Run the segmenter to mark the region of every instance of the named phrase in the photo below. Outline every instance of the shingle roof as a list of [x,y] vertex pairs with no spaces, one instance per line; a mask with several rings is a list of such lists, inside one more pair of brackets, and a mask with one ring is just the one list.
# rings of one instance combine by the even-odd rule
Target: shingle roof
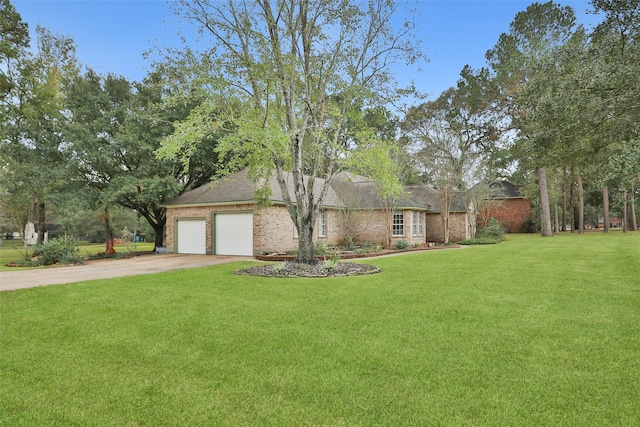
[[[248,169],[243,170],[210,184],[206,184],[163,203],[164,206],[188,205],[205,205],[214,204],[237,203],[243,202],[250,203],[254,203],[254,195],[257,185],[248,175]],[[277,203],[284,203],[284,198],[282,192],[275,176],[275,175],[268,181],[272,191],[271,201]],[[330,186],[324,200],[323,206],[332,207],[337,207],[341,206],[340,200]],[[294,194],[292,173],[285,173],[285,177],[290,196]],[[324,180],[316,178],[314,185],[317,194],[320,193]]]
[[[207,184],[185,193],[164,203],[164,206],[225,204],[230,203],[254,203],[254,195],[257,185],[248,175],[248,170],[244,169],[230,176],[219,180],[213,184]],[[332,177],[327,193],[323,202],[323,207],[347,207],[357,209],[384,208],[384,204],[377,192],[376,183],[368,178],[346,172],[340,172]],[[398,208],[410,208],[435,212],[440,212],[440,207],[436,190],[426,185],[414,185],[405,187],[407,193],[394,201],[394,205]],[[275,203],[284,203],[281,190],[274,175],[269,181],[272,191],[271,201]],[[467,211],[465,201],[460,196],[454,196],[452,204],[452,211]],[[285,173],[289,194],[294,195],[292,174]],[[324,180],[317,177],[314,184],[316,195],[320,193]]]
[[521,198],[523,197],[520,192],[520,187],[513,184],[506,180],[504,181],[496,181],[488,185],[492,188],[501,190],[503,198]]

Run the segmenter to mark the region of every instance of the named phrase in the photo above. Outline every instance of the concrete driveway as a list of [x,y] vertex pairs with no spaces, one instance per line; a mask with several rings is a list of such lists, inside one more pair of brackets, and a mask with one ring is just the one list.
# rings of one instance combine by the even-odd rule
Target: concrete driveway
[[32,269],[33,270],[6,271],[0,272],[0,291],[13,290],[40,286],[69,283],[90,280],[129,276],[162,272],[175,270],[209,266],[237,261],[255,260],[251,257],[207,255],[168,254],[153,254],[124,259],[107,259],[90,261],[82,265]]

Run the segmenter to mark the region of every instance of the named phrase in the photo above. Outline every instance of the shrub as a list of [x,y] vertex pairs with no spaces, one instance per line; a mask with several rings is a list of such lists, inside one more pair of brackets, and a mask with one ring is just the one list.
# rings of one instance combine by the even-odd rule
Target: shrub
[[327,246],[322,242],[317,241],[314,247],[314,251],[315,255],[325,255],[327,251]]
[[78,262],[82,259],[78,254],[78,248],[76,239],[65,237],[61,237],[39,244],[34,248],[33,255],[40,258],[41,263],[44,265],[51,265],[59,262],[62,263],[71,263]]
[[402,240],[395,242],[394,247],[395,249],[404,250],[408,248],[409,246],[407,242],[403,240]]
[[531,219],[528,219],[523,222],[522,229],[524,233],[537,233],[538,229],[536,222]]
[[333,270],[337,265],[340,259],[340,257],[336,254],[334,253],[330,259],[325,261],[325,263],[324,267],[328,270]]
[[480,245],[493,244],[497,244],[501,242],[501,240],[493,238],[482,237],[480,238],[477,237],[472,239],[467,239],[459,242],[460,245]]
[[476,233],[476,238],[480,239],[487,238],[492,239],[503,240],[504,232],[505,232],[504,227],[499,221],[492,217],[487,225],[481,229]]

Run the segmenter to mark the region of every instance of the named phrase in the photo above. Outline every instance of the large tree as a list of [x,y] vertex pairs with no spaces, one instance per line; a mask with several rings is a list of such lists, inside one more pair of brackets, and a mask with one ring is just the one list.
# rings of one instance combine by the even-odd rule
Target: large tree
[[[88,196],[94,199],[94,203],[105,207],[105,230],[108,238],[113,236],[108,223],[110,206],[116,204],[135,211],[147,221],[154,231],[156,247],[162,246],[166,221],[166,210],[160,203],[208,182],[220,168],[214,148],[219,135],[213,135],[201,142],[186,163],[176,159],[158,159],[154,153],[160,146],[162,139],[174,131],[174,122],[184,119],[203,100],[198,94],[172,93],[180,87],[179,78],[170,67],[160,67],[141,82],[130,82],[125,78],[113,75],[101,76],[90,70],[78,78],[69,86],[67,104],[71,119],[66,133],[78,161],[78,176]],[[164,102],[171,97],[171,103]]]
[[5,96],[10,93],[15,86],[14,77],[16,70],[12,63],[20,56],[29,45],[28,25],[22,21],[21,17],[9,0],[0,0],[0,102],[4,101]]
[[[178,8],[182,14],[198,24],[203,34],[210,36],[210,44],[201,58],[188,51],[181,57],[198,67],[206,67],[211,105],[227,113],[226,117],[211,119],[205,108],[192,115],[176,136],[167,140],[168,147],[194,142],[223,125],[232,130],[222,151],[236,155],[235,167],[248,166],[251,175],[258,183],[275,174],[283,195],[286,207],[297,229],[299,238],[299,262],[314,263],[313,228],[331,178],[340,168],[340,159],[346,157],[353,142],[346,127],[351,112],[385,103],[395,96],[390,66],[401,62],[405,65],[421,56],[409,38],[413,26],[408,22],[398,25],[397,5],[387,0],[370,0],[365,2],[314,0],[243,0],[213,1],[181,1]],[[293,195],[288,192],[287,179],[292,179]],[[268,188],[262,188],[259,197],[268,197]]]
[[519,143],[520,161],[536,169],[538,177],[541,209],[541,235],[552,236],[551,219],[546,174],[547,168],[553,165],[554,161],[549,154],[557,141],[546,132],[544,126],[538,121],[530,119],[532,115],[539,107],[540,97],[545,94],[524,90],[537,77],[535,73],[543,69],[540,64],[546,63],[570,40],[576,29],[575,15],[571,7],[562,7],[550,1],[546,3],[532,3],[525,11],[518,13],[510,25],[510,32],[502,34],[494,48],[488,51],[486,57],[495,74],[496,79],[501,88],[503,101],[507,106],[513,127],[519,134]]
[[446,103],[442,104],[442,98],[410,109],[403,123],[403,129],[407,138],[411,142],[407,147],[417,160],[424,172],[430,176],[438,194],[443,234],[443,243],[449,243],[449,214],[454,196],[458,194],[467,197],[467,191],[475,179],[475,174],[481,167],[483,155],[475,138],[475,133],[467,128],[468,124],[461,124],[452,116]]
[[32,202],[24,208],[30,211],[32,203],[36,207],[34,216],[38,218],[38,242],[44,241],[46,203],[50,194],[64,187],[69,153],[62,132],[66,117],[63,113],[64,83],[76,73],[75,46],[71,39],[54,35],[41,27],[37,27],[37,48],[35,53],[24,52],[15,59],[15,69],[9,91],[3,102],[2,127],[2,138],[0,142],[0,158],[5,169],[3,186],[8,193],[17,197],[17,193],[21,193]]

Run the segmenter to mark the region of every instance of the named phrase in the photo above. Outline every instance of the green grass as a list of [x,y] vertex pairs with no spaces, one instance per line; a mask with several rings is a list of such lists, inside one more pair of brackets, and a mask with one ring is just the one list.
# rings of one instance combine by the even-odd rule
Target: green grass
[[[4,241],[2,246],[0,246],[0,271],[14,271],[18,269],[24,269],[26,268],[8,267],[5,264],[19,260],[25,260],[25,251],[21,240],[14,240],[12,241]],[[119,245],[115,247],[116,251],[120,253],[124,253],[138,251],[151,251],[154,247],[154,243],[144,242],[139,243],[131,243],[127,245]],[[79,246],[79,253],[81,256],[88,255],[94,255],[105,251],[105,243],[96,244],[82,243]],[[30,247],[27,252],[31,255],[32,251]],[[39,268],[47,268],[45,267],[36,267]]]
[[640,425],[640,236],[639,232],[583,235],[564,235],[546,239],[531,235],[509,235],[503,244],[424,252],[368,260],[384,269],[380,275],[326,279],[273,279],[232,275],[233,270],[253,264],[237,263],[201,269],[29,289],[0,293],[0,424],[16,426],[49,425],[71,426],[174,425],[274,426],[325,425],[371,426],[478,425],[531,426]]

